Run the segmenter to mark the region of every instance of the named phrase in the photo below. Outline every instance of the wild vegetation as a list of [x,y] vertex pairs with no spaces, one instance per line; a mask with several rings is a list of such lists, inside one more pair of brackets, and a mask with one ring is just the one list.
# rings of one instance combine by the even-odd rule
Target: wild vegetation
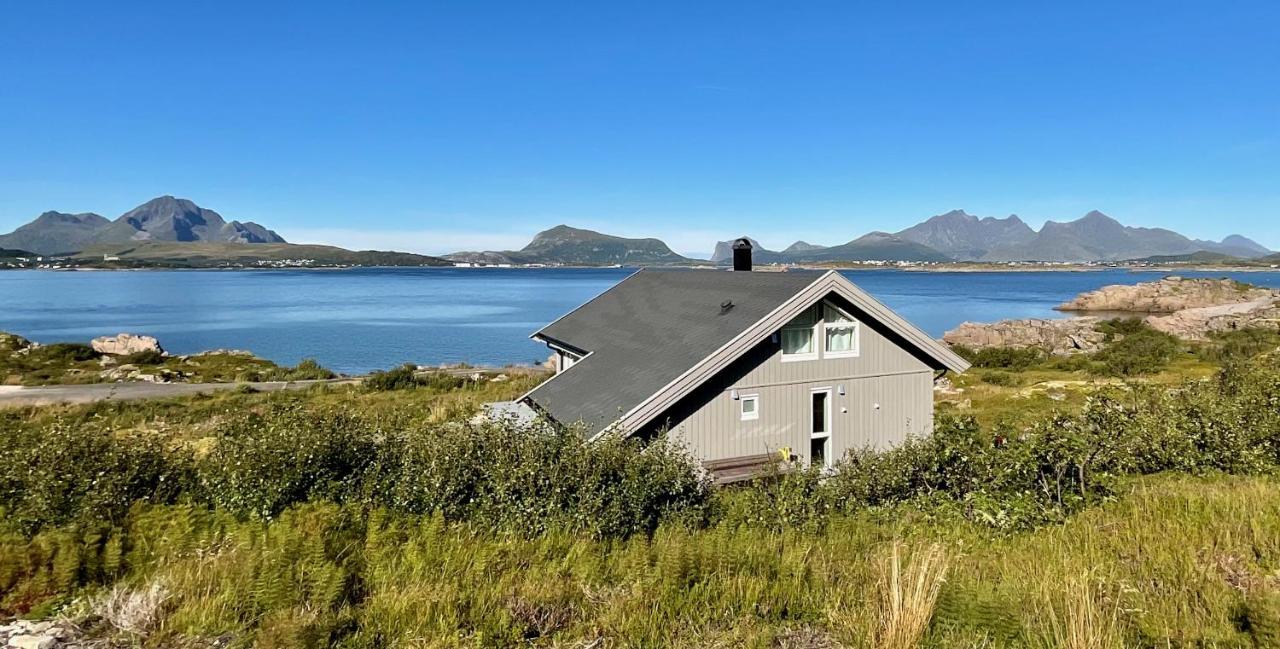
[[[1271,358],[1232,362],[1214,377],[1117,385],[1027,425],[984,425],[969,415],[944,415],[934,436],[886,453],[854,453],[828,479],[800,469],[742,488],[712,490],[679,448],[614,440],[586,446],[572,435],[535,426],[468,423],[480,403],[522,393],[539,379],[529,376],[386,391],[345,386],[291,394],[232,394],[168,401],[0,411],[0,466],[24,468],[0,475],[0,611],[31,616],[69,615],[100,636],[147,646],[168,646],[221,637],[255,646],[793,646],[812,647],[1267,646],[1278,637],[1280,615],[1280,372]],[[1221,349],[1254,348],[1252,334],[1220,340]]]
[[311,359],[305,359],[294,367],[281,366],[271,361],[243,352],[218,351],[189,356],[168,356],[152,349],[125,355],[110,355],[98,353],[88,344],[67,342],[36,345],[19,336],[0,331],[0,384],[30,386],[64,384],[82,384],[127,380],[132,373],[183,382],[221,382],[292,381],[335,378],[336,374]]
[[939,397],[939,412],[971,415],[984,425],[1024,427],[1059,411],[1078,412],[1092,397],[1139,385],[1171,387],[1190,379],[1208,378],[1222,366],[1243,362],[1262,354],[1280,349],[1280,330],[1255,328],[1210,333],[1207,341],[1183,341],[1154,330],[1136,318],[1104,321],[1098,327],[1107,337],[1100,351],[1092,354],[1081,353],[1070,356],[1054,356],[1036,348],[995,347],[975,350],[959,346],[953,348],[973,364],[973,370],[954,378],[957,391]]

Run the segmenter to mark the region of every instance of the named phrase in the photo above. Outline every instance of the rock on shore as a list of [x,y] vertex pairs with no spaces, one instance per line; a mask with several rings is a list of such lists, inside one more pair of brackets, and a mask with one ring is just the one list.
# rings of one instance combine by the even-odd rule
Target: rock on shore
[[1247,285],[1230,279],[1188,279],[1172,276],[1153,282],[1146,282],[1133,285],[1113,285],[1080,294],[1076,298],[1054,308],[1064,311],[1099,311],[1167,314],[1189,309],[1233,304],[1276,297],[1280,297],[1280,291]]
[[[1155,282],[1110,286],[1082,294],[1057,308],[1063,311],[1133,313],[1153,328],[1186,340],[1206,340],[1210,333],[1255,327],[1280,329],[1280,291],[1252,286],[1231,280],[1191,279],[1169,277]],[[1057,355],[1097,352],[1104,336],[1094,328],[1102,318],[1096,315],[1056,320],[1034,319],[1001,321],[993,323],[964,323],[944,335],[943,342],[978,349],[990,347],[1036,347]]]
[[1210,333],[1247,328],[1263,328],[1280,330],[1280,296],[1224,305],[1185,309],[1169,315],[1147,317],[1145,321],[1155,329],[1189,340],[1205,340]]
[[147,351],[164,352],[156,338],[150,336],[121,333],[115,336],[106,336],[95,338],[91,341],[92,348],[99,353],[117,355],[127,355]]
[[1058,355],[1097,352],[1105,335],[1094,328],[1100,319],[1093,316],[1055,320],[1043,319],[1009,320],[992,323],[978,323],[966,322],[945,334],[943,338],[945,343],[977,349],[992,347],[1036,347]]

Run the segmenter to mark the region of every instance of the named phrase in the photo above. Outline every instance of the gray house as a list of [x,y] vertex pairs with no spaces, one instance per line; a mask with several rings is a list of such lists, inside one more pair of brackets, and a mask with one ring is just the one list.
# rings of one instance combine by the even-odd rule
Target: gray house
[[827,466],[853,448],[885,448],[932,431],[932,383],[947,371],[963,372],[969,364],[834,271],[751,272],[749,243],[736,245],[735,271],[644,269],[531,335],[555,351],[557,374],[520,399],[558,424],[583,426],[593,438],[607,433],[648,436],[666,434],[683,442],[721,482],[747,477],[783,455]]

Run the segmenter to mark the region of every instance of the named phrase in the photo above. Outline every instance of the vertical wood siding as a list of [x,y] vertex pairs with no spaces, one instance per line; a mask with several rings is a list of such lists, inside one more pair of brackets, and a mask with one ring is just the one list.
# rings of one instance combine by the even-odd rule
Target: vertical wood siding
[[[705,462],[775,452],[788,447],[794,455],[808,459],[811,426],[811,396],[813,389],[831,388],[832,456],[841,458],[848,450],[867,447],[885,449],[900,443],[909,436],[926,436],[932,429],[933,398],[932,391],[933,371],[927,364],[893,340],[887,332],[851,311],[860,322],[859,356],[783,363],[780,346],[772,337],[760,342],[739,360],[676,405],[654,422]],[[741,401],[731,398],[735,389],[739,396],[759,395],[757,420],[741,420]],[[846,394],[838,394],[842,385]]]

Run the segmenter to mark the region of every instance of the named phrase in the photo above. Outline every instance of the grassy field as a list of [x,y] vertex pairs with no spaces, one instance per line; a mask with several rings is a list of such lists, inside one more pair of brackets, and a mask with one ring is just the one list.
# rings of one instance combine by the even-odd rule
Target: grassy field
[[394,647],[1028,647],[1280,647],[1280,378],[1273,357],[1256,358],[1219,376],[1219,366],[1242,362],[1261,347],[1218,342],[1211,349],[1181,350],[1155,371],[1132,377],[1105,376],[1101,365],[1003,358],[957,379],[962,392],[940,396],[939,410],[973,418],[941,418],[935,438],[891,453],[848,458],[830,481],[802,472],[739,489],[712,490],[698,484],[672,449],[605,443],[585,448],[570,437],[466,424],[484,402],[511,399],[544,377],[515,372],[502,381],[388,375],[371,386],[322,386],[295,393],[234,392],[169,400],[0,410],[0,536],[0,616],[67,617],[99,641],[123,646]]
[[[106,355],[95,352],[89,345],[81,343],[57,343],[46,345],[35,345],[17,335],[0,332],[0,385],[64,385],[109,382],[117,380],[137,380],[139,374],[176,382],[240,382],[317,379],[332,378],[335,374],[310,360],[305,360],[295,367],[284,367],[248,353],[214,352],[189,356],[168,356],[153,352],[144,352],[128,355]],[[105,374],[114,371],[116,375]]]
[[[971,647],[1274,646],[1280,635],[1276,602],[1280,565],[1280,483],[1271,478],[1157,476],[1132,482],[1118,498],[1060,524],[1008,536],[965,521],[934,520],[908,512],[841,518],[822,531],[774,531],[727,525],[697,530],[676,526],[614,542],[553,533],[532,539],[501,537],[431,517],[399,517],[376,512],[364,520],[327,503],[298,506],[271,523],[249,522],[194,506],[144,507],[135,510],[116,537],[75,536],[59,531],[0,543],[0,566],[44,552],[53,555],[46,572],[21,584],[37,600],[88,570],[107,571],[134,593],[160,589],[165,595],[141,633],[123,634],[150,646],[176,646],[193,638],[233,637],[258,647],[399,646],[873,647]],[[937,563],[937,603],[918,640],[893,641],[892,597],[910,594],[926,554]],[[79,599],[44,600],[42,612],[92,610],[92,588]],[[891,578],[896,545],[901,579],[895,588]]]

